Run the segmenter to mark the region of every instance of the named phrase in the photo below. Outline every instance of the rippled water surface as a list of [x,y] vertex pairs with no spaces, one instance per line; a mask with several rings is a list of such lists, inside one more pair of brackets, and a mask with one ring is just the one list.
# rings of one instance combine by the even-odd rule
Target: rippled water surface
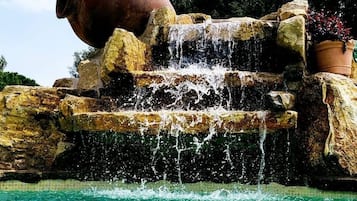
[[338,192],[324,191],[303,187],[286,187],[275,184],[267,185],[263,185],[259,188],[255,186],[245,186],[237,184],[221,184],[203,183],[179,185],[162,182],[146,184],[131,184],[96,182],[58,181],[44,181],[37,184],[26,184],[18,182],[4,182],[0,183],[0,201],[45,201],[49,200],[54,201],[110,201],[114,200],[125,201],[134,201],[138,200],[153,201],[217,201],[253,201],[257,200],[264,201],[348,201],[357,200],[357,194],[352,192]]

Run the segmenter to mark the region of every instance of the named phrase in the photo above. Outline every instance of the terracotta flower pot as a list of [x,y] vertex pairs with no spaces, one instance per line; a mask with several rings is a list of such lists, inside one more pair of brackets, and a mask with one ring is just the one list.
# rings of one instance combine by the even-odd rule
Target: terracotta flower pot
[[145,29],[149,17],[152,10],[168,6],[173,8],[169,0],[57,0],[56,7],[56,13],[58,18],[67,18],[78,37],[88,44],[98,48],[103,47],[115,28],[118,27],[134,32],[136,35],[140,35]]
[[350,42],[346,43],[346,48],[344,52],[344,43],[340,41],[323,41],[323,42],[316,44],[315,47],[317,66],[317,71],[328,72],[350,76],[351,74],[352,59],[352,55],[354,47],[354,43]]

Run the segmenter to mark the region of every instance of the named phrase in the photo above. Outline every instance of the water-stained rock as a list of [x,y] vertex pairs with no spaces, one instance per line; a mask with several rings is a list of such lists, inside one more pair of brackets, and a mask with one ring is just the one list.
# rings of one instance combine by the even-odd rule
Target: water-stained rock
[[294,108],[295,106],[295,95],[292,94],[288,92],[280,91],[272,91],[268,93],[266,98],[268,103],[271,108],[278,110],[289,110]]
[[[119,73],[145,69],[145,68],[149,62],[146,56],[147,52],[147,48],[146,44],[137,39],[134,34],[123,29],[117,28],[114,32],[107,43],[104,50],[103,57],[100,68],[101,68],[100,76],[102,81],[105,86],[109,85],[111,81],[117,79]],[[119,85],[115,87],[120,87]]]
[[168,26],[175,23],[176,21],[176,13],[174,9],[170,7],[165,7],[163,8],[157,9],[153,11],[152,11],[150,16],[149,21],[143,34],[138,37],[139,39],[148,45],[157,45],[158,43],[163,41],[167,39],[168,30]]
[[305,28],[305,18],[301,16],[294,16],[296,17],[289,18],[280,22],[278,30],[277,39],[277,44],[282,47],[287,49],[295,53],[302,61],[306,61],[305,33],[306,31]]
[[351,79],[353,79],[356,84],[357,82],[357,61],[356,63],[357,57],[356,60],[355,59],[352,63],[352,67],[351,72],[352,70],[351,75]]
[[95,60],[87,60],[80,62],[80,63],[78,67],[79,78],[77,88],[80,89],[92,89],[97,90],[102,87],[102,83],[100,77],[100,66],[99,61]]
[[308,1],[306,0],[294,0],[292,1],[287,3],[282,6],[278,11],[278,13],[280,20],[284,20],[295,16],[302,16],[306,18],[307,16],[308,5]]
[[58,150],[60,143],[65,140],[65,134],[61,132],[57,129],[57,124],[58,106],[63,95],[58,89],[54,88],[11,86],[4,89],[0,94],[0,175],[5,175],[8,173],[13,173],[20,172],[24,174],[27,172],[34,172],[49,171],[54,161],[59,153],[63,152],[63,150]]
[[147,112],[125,111],[123,112],[95,112],[75,113],[67,117],[73,124],[72,131],[65,127],[68,132],[78,131],[95,132],[104,132],[109,131],[121,133],[132,133],[150,135],[157,135],[162,132],[170,134],[177,132],[196,135],[208,133],[213,130],[218,134],[230,133],[231,134],[241,134],[258,133],[263,121],[266,128],[266,132],[274,132],[281,129],[287,129],[296,127],[297,113],[293,111],[289,111],[278,113],[259,111],[252,111],[254,112],[244,111],[210,112],[188,111],[167,111]]
[[57,87],[72,88],[77,88],[78,82],[78,78],[60,78],[62,79],[58,79],[54,82],[53,87]]
[[305,159],[309,168],[308,174],[315,176],[322,176],[326,177],[331,176],[343,177],[352,176],[357,177],[357,154],[356,150],[357,144],[357,88],[351,79],[339,75],[327,73],[320,73],[307,77],[304,81],[303,86],[298,97],[299,125],[301,144],[301,149],[305,154]]

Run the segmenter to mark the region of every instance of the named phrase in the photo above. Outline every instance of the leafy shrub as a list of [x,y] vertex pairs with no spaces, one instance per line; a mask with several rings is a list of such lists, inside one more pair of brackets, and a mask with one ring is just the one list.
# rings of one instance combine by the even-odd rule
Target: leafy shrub
[[[341,14],[341,19],[345,20],[345,25],[348,27],[354,27],[357,22],[357,14],[356,10],[357,6],[357,1],[355,0],[312,0],[307,2],[309,2],[310,9],[311,8],[317,10],[323,9],[328,10]],[[351,29],[351,33],[354,38],[357,38],[357,29],[353,29],[352,31]]]
[[4,72],[0,71],[0,91],[3,90],[4,87],[8,85],[19,85],[34,86],[38,86],[38,85],[35,81],[17,73],[13,72]]
[[308,14],[307,27],[307,31],[310,35],[313,43],[317,43],[321,42],[325,40],[331,40],[335,41],[337,40],[341,41],[346,42],[352,39],[351,33],[350,32],[351,28],[346,28],[339,14],[335,12],[327,11],[323,9],[318,11],[310,10]]

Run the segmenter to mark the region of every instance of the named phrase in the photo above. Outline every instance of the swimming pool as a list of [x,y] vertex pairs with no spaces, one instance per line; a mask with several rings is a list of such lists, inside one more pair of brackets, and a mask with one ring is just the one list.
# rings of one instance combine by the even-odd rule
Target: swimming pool
[[49,200],[54,201],[111,201],[115,200],[122,201],[134,201],[138,200],[153,201],[253,201],[257,200],[264,201],[352,201],[357,200],[357,193],[349,192],[341,192],[323,191],[311,188],[303,187],[287,187],[276,184],[263,185],[259,187],[246,185],[234,184],[194,183],[182,185],[165,182],[134,184],[125,184],[121,182],[82,182],[70,180],[65,181],[55,180],[49,181],[42,181],[36,184],[28,184],[15,181],[4,182],[0,183],[0,201],[45,201]]

